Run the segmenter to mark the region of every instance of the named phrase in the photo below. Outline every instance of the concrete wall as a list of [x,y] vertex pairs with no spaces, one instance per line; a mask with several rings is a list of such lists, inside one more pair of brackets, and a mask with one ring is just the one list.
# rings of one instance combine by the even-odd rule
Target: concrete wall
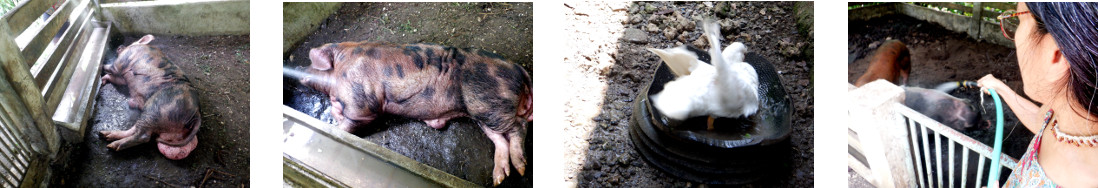
[[284,37],[283,52],[285,53],[295,45],[302,41],[309,34],[316,30],[320,24],[340,8],[341,3],[333,3],[329,2],[323,3],[301,3],[285,2],[283,8],[283,30]]
[[181,35],[238,35],[249,34],[250,26],[250,3],[246,0],[204,0],[200,1],[149,1],[101,4],[104,18],[112,22],[119,32],[126,33]]
[[887,3],[878,5],[868,6],[859,8],[848,11],[848,20],[867,20],[888,15],[896,14],[897,7],[901,3]]

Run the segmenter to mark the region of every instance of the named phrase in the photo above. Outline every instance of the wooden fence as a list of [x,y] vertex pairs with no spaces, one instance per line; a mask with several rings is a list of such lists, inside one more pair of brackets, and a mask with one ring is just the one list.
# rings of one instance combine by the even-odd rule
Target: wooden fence
[[[866,20],[890,14],[901,14],[929,22],[938,24],[950,30],[968,35],[974,39],[1013,48],[1013,42],[1003,36],[1000,30],[999,22],[996,18],[1005,11],[1015,9],[1017,3],[989,2],[955,3],[945,2],[888,3],[849,2],[848,7],[849,20]],[[1015,28],[1006,28],[1010,31]]]

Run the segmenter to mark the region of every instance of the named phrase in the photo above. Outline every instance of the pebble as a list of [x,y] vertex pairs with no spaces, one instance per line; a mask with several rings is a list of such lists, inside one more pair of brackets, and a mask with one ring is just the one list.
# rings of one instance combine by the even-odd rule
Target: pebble
[[674,27],[670,27],[664,30],[664,35],[666,39],[673,39],[678,35],[678,31]]
[[704,35],[698,37],[698,39],[693,42],[694,47],[701,49],[708,49],[708,37]]
[[637,43],[647,43],[647,33],[639,29],[633,28],[629,28],[624,31],[624,34],[623,39],[626,41]]

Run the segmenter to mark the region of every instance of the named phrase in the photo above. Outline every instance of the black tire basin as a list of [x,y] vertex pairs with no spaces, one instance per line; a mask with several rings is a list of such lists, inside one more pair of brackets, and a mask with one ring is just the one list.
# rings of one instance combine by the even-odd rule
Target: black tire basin
[[675,79],[668,67],[662,63],[655,73],[653,80],[635,97],[630,132],[630,137],[636,149],[650,164],[667,173],[680,178],[707,184],[744,184],[754,182],[767,176],[789,171],[791,162],[789,137],[791,130],[792,104],[774,67],[765,58],[749,52],[744,59],[755,68],[759,76],[760,86],[760,108],[756,114],[745,118],[718,118],[714,121],[715,129],[711,131],[706,129],[707,117],[697,117],[679,121],[663,117],[653,105],[649,96],[661,92],[665,83]]

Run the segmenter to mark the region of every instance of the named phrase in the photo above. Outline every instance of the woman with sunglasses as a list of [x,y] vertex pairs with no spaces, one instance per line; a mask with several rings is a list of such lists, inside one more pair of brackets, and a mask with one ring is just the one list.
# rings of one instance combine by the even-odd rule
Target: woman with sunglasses
[[1018,3],[1016,11],[1008,11],[999,17],[1001,29],[1006,37],[1013,40],[1018,53],[1018,60],[1025,94],[1041,105],[1034,104],[1021,96],[990,74],[977,81],[981,87],[995,89],[1024,125],[1036,135],[1003,187],[1098,187],[1098,99],[1098,28],[1098,3]]

